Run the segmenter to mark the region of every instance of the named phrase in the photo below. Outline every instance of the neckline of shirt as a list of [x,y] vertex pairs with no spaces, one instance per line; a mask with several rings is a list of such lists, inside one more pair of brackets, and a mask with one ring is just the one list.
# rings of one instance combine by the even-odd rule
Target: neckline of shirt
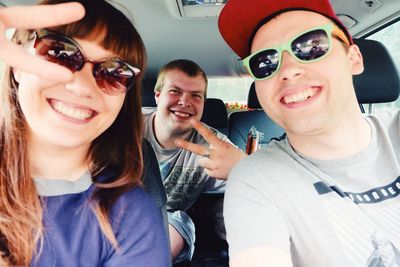
[[67,180],[51,179],[36,177],[34,178],[34,182],[39,195],[48,197],[51,196],[58,196],[70,194],[78,194],[83,192],[87,190],[93,183],[89,171],[86,171],[79,179],[72,181]]

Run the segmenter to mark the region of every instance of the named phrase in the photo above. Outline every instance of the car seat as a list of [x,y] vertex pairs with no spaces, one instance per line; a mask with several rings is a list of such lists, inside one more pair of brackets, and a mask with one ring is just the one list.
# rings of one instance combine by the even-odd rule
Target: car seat
[[222,133],[226,135],[228,135],[228,115],[226,107],[224,103],[221,99],[213,98],[207,98],[205,101],[203,114],[201,120],[203,122],[209,126],[210,126],[216,129]]
[[[152,148],[150,143],[144,138],[142,144],[144,167],[143,174],[142,178],[143,184],[145,190],[152,198],[159,209],[163,219],[164,225],[168,239],[169,241],[168,220],[166,206],[167,199],[166,195],[162,181],[158,163],[156,156]],[[172,260],[170,260],[171,264],[172,267]]]
[[254,81],[251,85],[248,96],[248,101],[247,105],[249,110],[245,111],[240,111],[231,113],[229,117],[229,134],[228,136],[231,141],[241,149],[245,151],[247,140],[247,136],[251,128],[254,126],[258,132],[262,133],[262,138],[259,143],[261,146],[266,144],[273,138],[277,138],[281,137],[284,133],[283,129],[268,117],[268,116],[262,109],[257,98],[255,90],[255,86]]
[[358,45],[363,56],[364,64],[364,71],[362,74],[353,76],[353,80],[356,94],[359,104],[365,104],[382,103],[395,101],[399,97],[400,87],[399,74],[391,56],[383,44],[375,40],[363,39],[354,39],[354,43]]

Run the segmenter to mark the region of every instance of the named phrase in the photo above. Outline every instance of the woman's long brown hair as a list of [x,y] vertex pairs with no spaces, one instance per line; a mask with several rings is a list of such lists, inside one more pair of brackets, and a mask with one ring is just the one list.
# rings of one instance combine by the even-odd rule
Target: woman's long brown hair
[[[103,133],[93,141],[89,152],[90,170],[96,189],[88,206],[92,208],[99,221],[101,229],[113,246],[117,249],[118,245],[109,220],[109,211],[117,199],[125,192],[140,183],[143,169],[143,163],[141,146],[142,140],[142,122],[140,85],[146,62],[146,55],[144,45],[138,33],[132,24],[123,13],[104,0],[77,0],[84,5],[86,12],[85,18],[78,22],[64,26],[56,27],[49,29],[69,36],[94,41],[107,50],[111,51],[142,71],[133,87],[126,94],[123,106],[113,124]],[[32,260],[33,255],[40,252],[44,230],[42,222],[43,207],[30,174],[30,167],[27,148],[27,125],[19,105],[17,96],[18,84],[13,77],[12,67],[9,67],[5,74],[4,84],[0,98],[0,247],[0,266],[17,265],[28,266]],[[27,41],[32,32],[17,31],[14,38],[16,42],[22,44]],[[112,180],[99,180],[105,170],[113,172]],[[43,0],[40,4],[53,4],[73,1],[69,0]]]

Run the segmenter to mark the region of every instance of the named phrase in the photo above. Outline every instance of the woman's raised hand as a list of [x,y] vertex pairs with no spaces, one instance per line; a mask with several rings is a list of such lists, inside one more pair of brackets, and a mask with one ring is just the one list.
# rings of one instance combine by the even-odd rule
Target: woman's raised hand
[[84,17],[85,11],[82,5],[76,2],[53,5],[20,6],[0,8],[0,60],[22,71],[32,73],[47,79],[57,81],[65,81],[71,79],[72,74],[68,69],[56,64],[52,63],[28,53],[23,47],[19,46],[7,39],[5,34],[7,29],[11,28],[22,29],[36,29],[71,23]]

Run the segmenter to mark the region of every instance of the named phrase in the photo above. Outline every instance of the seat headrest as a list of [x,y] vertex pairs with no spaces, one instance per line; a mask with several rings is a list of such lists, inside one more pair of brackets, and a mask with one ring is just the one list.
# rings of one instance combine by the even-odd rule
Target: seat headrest
[[156,107],[157,105],[155,101],[155,96],[154,89],[156,82],[155,80],[145,79],[142,82],[142,91],[141,89],[142,97],[142,106],[145,107]]
[[258,100],[255,89],[255,82],[252,82],[248,95],[247,104],[248,108],[255,109],[262,109],[262,108]]
[[355,42],[359,47],[364,59],[364,71],[362,74],[353,76],[353,80],[358,102],[362,104],[367,103],[381,103],[394,101],[398,98],[400,90],[400,82],[399,74],[393,61],[387,49],[379,42],[374,40],[358,39],[354,39]]
[[205,101],[203,114],[201,120],[203,122],[212,127],[217,129],[226,128],[228,127],[228,116],[226,107],[224,103],[221,99],[213,98],[207,98]]

